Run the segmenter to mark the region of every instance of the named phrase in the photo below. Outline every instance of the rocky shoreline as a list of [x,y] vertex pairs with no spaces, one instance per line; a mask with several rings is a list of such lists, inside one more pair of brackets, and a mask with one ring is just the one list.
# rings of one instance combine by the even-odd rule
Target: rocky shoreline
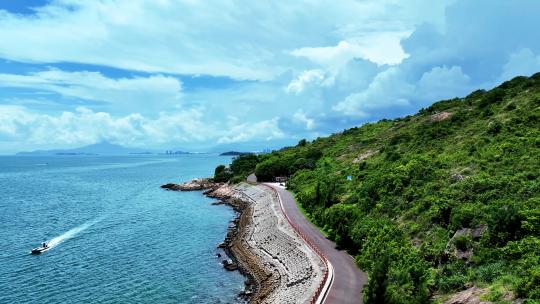
[[208,190],[214,190],[218,188],[224,184],[222,183],[216,183],[209,179],[203,178],[198,178],[181,184],[169,183],[161,186],[161,188],[174,191],[187,191]]
[[222,260],[222,264],[226,270],[239,270],[246,278],[244,291],[239,294],[239,298],[250,303],[312,303],[323,280],[327,271],[326,265],[319,255],[311,249],[290,224],[281,210],[281,204],[277,194],[269,187],[244,183],[234,185],[219,183],[214,183],[208,179],[197,179],[184,184],[168,184],[161,187],[170,190],[181,191],[204,190],[204,194],[209,197],[219,199],[215,204],[226,204],[232,206],[238,215],[230,224],[224,242],[218,245],[228,255],[229,259]]
[[218,183],[214,182],[209,179],[199,178],[185,183],[179,184],[169,183],[161,186],[161,188],[172,191],[191,191],[204,190],[203,194],[208,197],[218,199],[213,205],[219,205],[224,204],[230,206],[236,211],[237,215],[230,223],[226,236],[223,242],[216,247],[222,249],[229,258],[221,262],[225,269],[231,271],[238,270],[246,279],[244,283],[245,287],[243,291],[238,295],[241,300],[252,303],[261,303],[260,299],[264,298],[273,288],[267,284],[267,278],[271,275],[251,252],[241,244],[241,239],[247,232],[247,228],[251,223],[252,210],[247,199],[238,194],[230,185],[223,183]]

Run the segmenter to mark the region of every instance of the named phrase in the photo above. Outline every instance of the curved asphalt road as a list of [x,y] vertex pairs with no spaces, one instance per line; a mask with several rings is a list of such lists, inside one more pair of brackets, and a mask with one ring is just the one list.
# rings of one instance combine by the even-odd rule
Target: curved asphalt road
[[[319,229],[305,218],[299,209],[291,193],[283,188],[270,184],[266,184],[278,192],[283,204],[285,211],[289,217],[305,235],[309,237],[312,241],[326,256],[334,268],[334,278],[326,299],[323,303],[337,304],[362,303],[362,291],[363,287],[367,282],[367,275],[357,268],[352,257],[344,251],[335,250],[335,243],[327,239],[319,230]],[[253,176],[247,180],[253,182]]]

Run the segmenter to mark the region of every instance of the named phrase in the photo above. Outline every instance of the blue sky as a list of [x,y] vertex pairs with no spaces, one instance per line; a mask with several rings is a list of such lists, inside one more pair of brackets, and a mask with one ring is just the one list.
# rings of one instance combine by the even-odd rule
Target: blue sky
[[236,148],[242,150],[273,148],[296,143],[301,138],[313,139],[364,123],[413,113],[437,100],[462,96],[478,88],[490,88],[516,75],[530,75],[540,70],[539,0],[512,1],[460,0],[436,1],[353,1],[281,1],[99,0],[93,1],[51,0],[0,1],[0,153],[11,153],[22,150],[75,147],[105,141],[130,146],[162,149],[181,148],[193,151]]

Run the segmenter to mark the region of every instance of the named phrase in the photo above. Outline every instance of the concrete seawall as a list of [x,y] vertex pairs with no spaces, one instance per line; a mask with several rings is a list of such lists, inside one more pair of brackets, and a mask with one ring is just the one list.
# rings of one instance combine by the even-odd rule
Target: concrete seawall
[[229,247],[240,267],[255,280],[257,286],[250,300],[251,303],[311,303],[327,272],[326,264],[320,257],[293,228],[282,212],[280,202],[275,191],[262,185],[252,185],[244,183],[232,187],[226,186],[212,192],[210,196],[225,198],[232,204],[238,205],[242,201],[242,212],[237,233],[229,242]]

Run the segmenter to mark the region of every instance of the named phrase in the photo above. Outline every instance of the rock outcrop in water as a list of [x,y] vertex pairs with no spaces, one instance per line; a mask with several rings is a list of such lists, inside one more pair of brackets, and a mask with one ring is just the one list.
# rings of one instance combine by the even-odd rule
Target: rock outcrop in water
[[214,189],[220,186],[222,184],[215,183],[209,179],[205,178],[197,178],[190,181],[181,184],[169,183],[161,186],[161,188],[174,191],[190,191],[203,190]]

